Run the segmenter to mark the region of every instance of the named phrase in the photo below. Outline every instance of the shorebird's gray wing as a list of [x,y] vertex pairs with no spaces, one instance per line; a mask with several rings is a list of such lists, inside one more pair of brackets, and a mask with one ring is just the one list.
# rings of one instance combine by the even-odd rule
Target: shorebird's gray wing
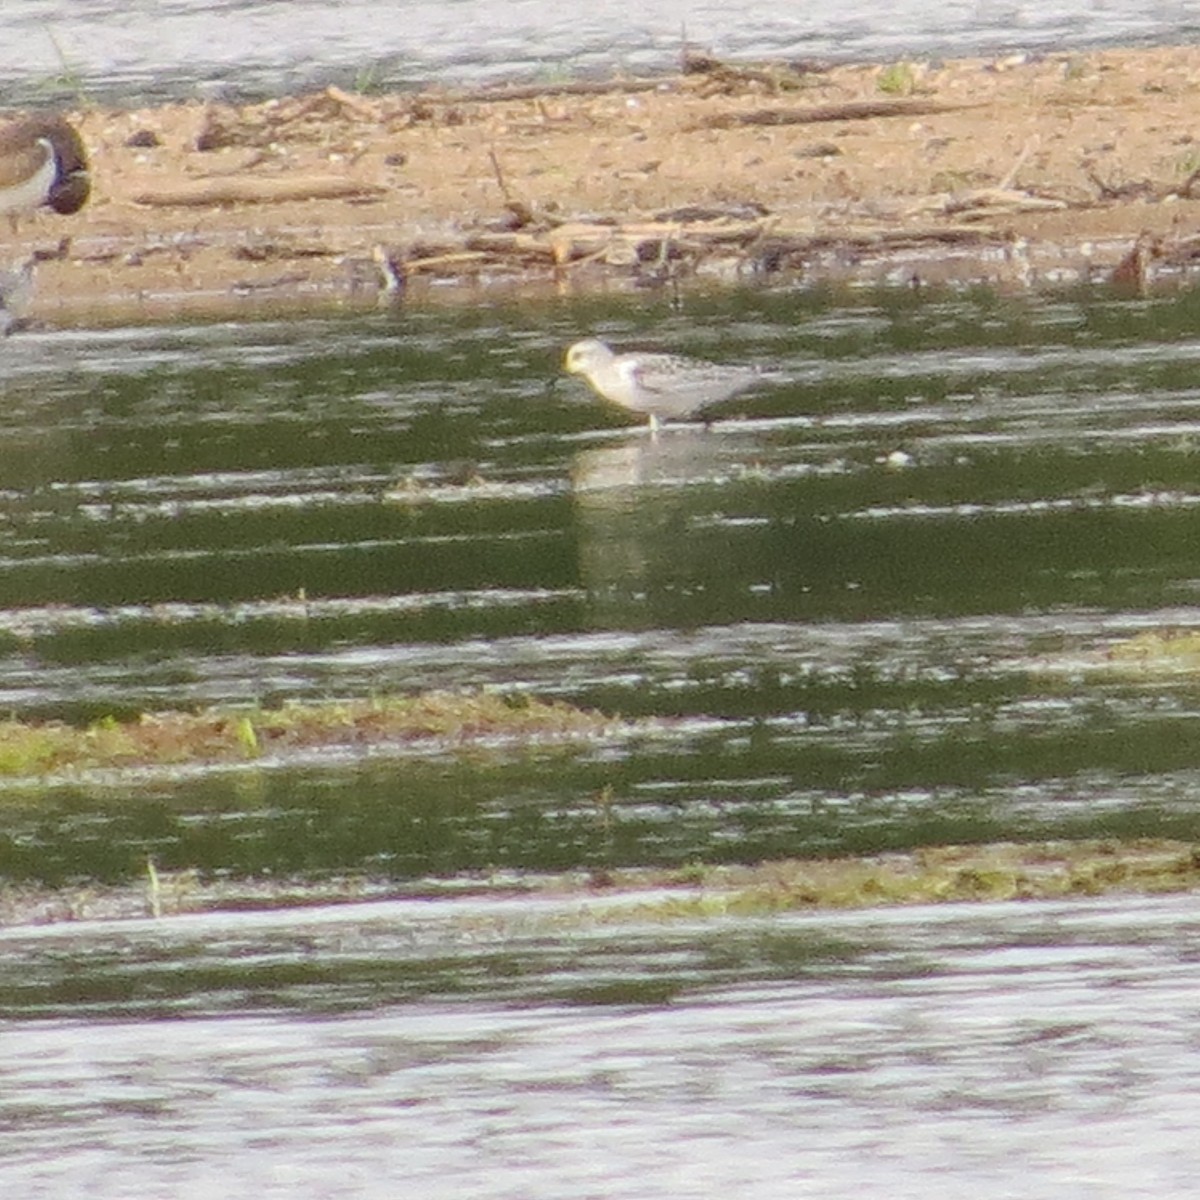
[[690,364],[685,360],[663,355],[648,355],[632,364],[631,376],[642,397],[639,408],[666,417],[678,417],[688,415],[703,405],[704,400],[696,398],[693,379],[689,377]]
[[629,366],[630,379],[635,386],[646,392],[654,394],[660,394],[664,392],[664,377],[661,371],[656,373],[650,364],[640,359],[635,359]]

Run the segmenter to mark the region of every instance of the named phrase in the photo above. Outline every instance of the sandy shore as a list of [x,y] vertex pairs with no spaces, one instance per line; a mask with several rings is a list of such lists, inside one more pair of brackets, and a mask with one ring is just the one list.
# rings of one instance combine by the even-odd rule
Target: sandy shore
[[35,247],[42,257],[31,317],[85,325],[134,308],[234,310],[251,303],[373,302],[384,278],[377,260],[391,259],[410,295],[456,280],[468,296],[505,286],[568,288],[643,286],[671,280],[976,280],[1021,287],[1055,279],[1108,276],[1137,242],[1148,252],[1125,267],[1133,281],[1192,262],[1200,147],[1192,128],[1200,77],[1200,47],[1178,47],[986,60],[815,68],[732,68],[714,64],[674,79],[459,93],[362,95],[331,91],[239,108],[194,103],[127,111],[90,109],[72,114],[92,155],[95,183],[92,203],[78,216],[37,215],[5,235],[0,253],[15,261]]

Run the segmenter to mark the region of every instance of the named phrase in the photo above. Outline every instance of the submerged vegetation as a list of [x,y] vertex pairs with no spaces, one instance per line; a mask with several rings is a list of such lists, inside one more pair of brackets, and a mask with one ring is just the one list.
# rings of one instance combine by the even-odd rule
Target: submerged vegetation
[[1144,631],[1113,645],[1109,651],[1109,663],[1128,672],[1148,674],[1200,672],[1200,632],[1188,629],[1164,630],[1157,629]]
[[807,860],[785,859],[756,864],[515,874],[509,872],[396,882],[357,873],[319,879],[213,878],[193,870],[161,871],[148,859],[142,884],[112,886],[93,883],[54,888],[12,883],[0,886],[0,925],[178,915],[190,912],[288,908],[438,896],[466,898],[532,896],[561,901],[537,916],[534,909],[506,910],[485,916],[474,904],[460,918],[469,925],[487,922],[495,930],[511,919],[526,933],[545,920],[560,934],[582,926],[767,917],[783,913],[925,904],[1054,900],[1111,895],[1153,895],[1200,889],[1200,845],[1171,839],[1086,840],[929,847],[906,853]]
[[607,722],[602,715],[520,693],[471,692],[467,693],[435,692],[416,696],[337,700],[313,704],[291,703],[272,709],[255,707],[148,713],[127,722],[108,717],[82,728],[60,721],[30,722],[11,720],[0,722],[0,776],[29,778],[82,770],[243,762],[320,747],[362,747],[432,739],[453,744],[474,744],[491,739],[565,737],[599,732]]
[[749,868],[707,867],[696,874],[699,893],[667,900],[667,908],[682,916],[718,912],[746,916],[809,908],[846,908],[977,901],[1041,900],[1122,892],[1141,894],[1182,891],[1200,887],[1200,848],[1185,842],[1141,838],[1133,841],[1095,840],[928,847],[909,853],[810,861],[790,860]]

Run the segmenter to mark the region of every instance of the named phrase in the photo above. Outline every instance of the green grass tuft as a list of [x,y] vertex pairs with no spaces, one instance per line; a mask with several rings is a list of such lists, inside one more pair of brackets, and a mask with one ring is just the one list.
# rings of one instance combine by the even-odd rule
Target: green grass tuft
[[876,85],[878,90],[886,95],[909,96],[916,90],[917,72],[911,63],[901,61],[890,65],[882,69],[877,78]]

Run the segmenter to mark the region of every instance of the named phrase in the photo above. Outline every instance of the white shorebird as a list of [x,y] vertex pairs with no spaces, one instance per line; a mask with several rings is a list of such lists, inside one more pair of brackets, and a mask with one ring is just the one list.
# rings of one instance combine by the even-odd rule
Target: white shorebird
[[601,397],[649,416],[651,430],[656,430],[660,420],[685,418],[712,404],[725,400],[761,382],[769,381],[778,377],[753,366],[731,366],[677,356],[655,353],[617,353],[599,339],[586,339],[569,346],[563,366],[567,373],[582,375]]

